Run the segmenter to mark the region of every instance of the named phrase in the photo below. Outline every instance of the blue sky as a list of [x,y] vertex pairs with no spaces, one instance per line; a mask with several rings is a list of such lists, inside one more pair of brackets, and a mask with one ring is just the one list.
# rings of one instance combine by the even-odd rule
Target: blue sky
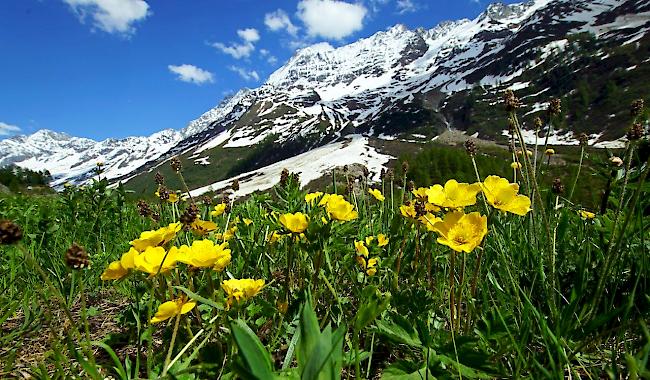
[[335,46],[343,45],[401,22],[411,28],[421,27],[430,28],[443,20],[475,17],[487,7],[487,1],[459,0],[227,0],[1,0],[0,8],[0,138],[16,134],[28,134],[44,128],[99,140],[111,137],[121,138],[131,135],[147,135],[166,128],[181,129],[191,120],[213,107],[226,95],[244,87],[257,87],[301,46],[326,41]]

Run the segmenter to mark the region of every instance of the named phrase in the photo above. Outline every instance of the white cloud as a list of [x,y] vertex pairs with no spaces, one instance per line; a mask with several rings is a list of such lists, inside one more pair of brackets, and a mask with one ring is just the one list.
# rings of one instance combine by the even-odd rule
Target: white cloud
[[278,60],[275,56],[270,56],[267,58],[267,62],[271,65],[273,65],[277,64]]
[[260,79],[259,75],[256,71],[252,70],[250,71],[240,67],[234,66],[230,66],[229,69],[238,74],[244,79],[248,81],[254,80],[255,81],[259,81]]
[[230,43],[229,45],[219,42],[213,43],[210,45],[226,54],[231,55],[234,59],[248,58],[255,49],[255,42],[259,41],[260,37],[259,33],[255,28],[239,29],[237,32],[238,36],[243,40],[241,43]]
[[272,31],[286,30],[286,32],[293,36],[296,36],[299,28],[294,25],[285,11],[281,9],[266,14],[264,21],[266,26]]
[[214,78],[212,73],[210,72],[189,64],[183,64],[178,66],[174,65],[169,65],[168,69],[179,76],[176,78],[184,82],[193,83],[200,85],[206,83],[210,83],[214,82]]
[[262,48],[264,49],[260,49],[260,54],[262,57],[266,57],[267,56],[270,54],[270,51],[266,49]]
[[353,4],[337,0],[301,0],[298,6],[298,10],[297,15],[307,28],[307,31],[310,36],[318,36],[327,39],[331,39],[340,40],[362,29],[364,19],[368,12],[367,8],[361,4]]
[[256,29],[252,28],[248,28],[246,29],[238,30],[237,33],[244,41],[252,43],[259,41],[260,37],[259,33]]
[[88,15],[92,17],[94,26],[106,32],[127,35],[134,33],[135,29],[133,24],[144,19],[150,15],[149,6],[146,1],[142,0],[62,0],[69,5],[78,16],[83,23]]
[[14,134],[19,132],[22,130],[17,126],[13,125],[2,122],[0,122],[0,136],[6,136]]
[[411,13],[416,11],[418,10],[418,6],[411,0],[397,0],[396,6],[399,14]]

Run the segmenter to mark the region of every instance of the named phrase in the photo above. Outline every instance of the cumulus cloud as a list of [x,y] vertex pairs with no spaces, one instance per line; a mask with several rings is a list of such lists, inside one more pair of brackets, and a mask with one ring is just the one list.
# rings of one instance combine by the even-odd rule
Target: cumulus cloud
[[396,7],[397,7],[397,11],[400,15],[403,14],[410,13],[414,12],[418,10],[418,8],[417,4],[412,1],[414,0],[397,0]]
[[17,126],[13,125],[2,122],[0,122],[0,136],[6,136],[14,134],[19,132],[22,130]]
[[362,29],[364,19],[368,12],[367,8],[361,4],[354,4],[336,0],[301,0],[298,6],[297,14],[299,18],[305,25],[310,36],[316,36],[328,39],[340,40]]
[[252,70],[247,70],[243,68],[236,66],[230,66],[229,69],[238,74],[244,79],[248,81],[259,81],[260,79],[259,75],[256,71]]
[[281,9],[279,9],[273,12],[265,14],[264,22],[268,29],[272,31],[276,31],[285,30],[289,35],[296,36],[299,29],[298,27],[294,25],[285,11]]
[[200,85],[206,83],[210,83],[214,82],[214,77],[212,73],[208,71],[189,64],[183,64],[178,66],[174,65],[169,65],[168,68],[171,72],[177,74],[177,79],[185,82],[192,83]]
[[227,45],[220,42],[213,43],[210,45],[226,54],[231,55],[234,59],[248,58],[255,49],[255,42],[259,41],[260,37],[259,33],[255,28],[239,29],[237,32],[238,36],[242,39],[242,43],[231,43]]
[[150,15],[149,6],[146,1],[142,0],[62,0],[68,4],[77,15],[82,23],[87,17],[91,17],[95,27],[106,32],[127,35],[132,35],[135,31],[134,24],[139,21],[143,20]]

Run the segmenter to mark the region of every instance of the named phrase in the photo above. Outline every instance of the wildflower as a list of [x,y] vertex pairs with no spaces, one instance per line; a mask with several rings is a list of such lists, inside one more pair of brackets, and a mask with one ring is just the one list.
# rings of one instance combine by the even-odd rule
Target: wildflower
[[626,136],[628,140],[633,141],[638,140],[642,138],[644,134],[644,128],[642,124],[640,123],[634,123],[627,132]]
[[166,272],[175,267],[177,261],[177,257],[182,253],[178,248],[172,247],[167,253],[163,247],[149,247],[143,252],[134,257],[134,267],[138,270],[153,275]]
[[155,193],[156,197],[157,197],[170,203],[176,203],[179,201],[179,197],[176,193],[163,190],[164,191],[156,191]]
[[222,234],[216,234],[215,237],[218,240],[228,241],[229,240],[233,237],[234,237],[236,232],[237,232],[238,228],[237,226],[233,226],[227,230]]
[[379,189],[369,189],[368,192],[377,200],[381,202],[382,202],[386,199],[385,198]]
[[143,200],[139,200],[137,204],[138,211],[139,215],[143,217],[147,217],[151,215],[152,211],[149,205]]
[[90,264],[89,256],[85,249],[77,244],[78,243],[73,243],[68,249],[65,254],[65,259],[66,265],[72,269],[80,269],[89,268]]
[[357,256],[356,259],[357,262],[364,271],[365,271],[368,276],[372,276],[376,274],[377,270],[376,265],[377,267],[378,260],[375,258],[370,258],[368,259],[362,256]]
[[202,219],[196,219],[190,226],[193,232],[198,235],[201,236],[207,235],[207,234],[216,230],[217,226],[214,222],[201,220]]
[[416,218],[417,215],[414,204],[413,202],[407,202],[409,203],[400,206],[400,212],[404,217],[409,218]]
[[622,166],[623,165],[623,161],[620,157],[616,156],[612,156],[609,160],[612,165],[618,167]]
[[505,107],[507,112],[512,112],[514,111],[521,106],[521,103],[519,99],[515,96],[514,92],[510,89],[509,89],[505,91],[504,99]]
[[234,179],[231,185],[231,189],[236,192],[236,190],[237,192],[240,188],[239,180],[238,179]]
[[312,192],[314,193],[309,193],[305,195],[305,202],[309,204],[309,205],[313,205],[317,199],[321,197],[324,194],[321,192]]
[[177,233],[181,228],[181,223],[172,223],[167,226],[153,231],[145,231],[141,233],[140,238],[131,241],[130,243],[137,251],[141,252],[145,251],[147,247],[155,247],[163,245],[169,242],[175,238]]
[[477,212],[466,214],[460,211],[456,211],[446,214],[443,221],[435,224],[435,230],[439,235],[437,242],[449,247],[455,251],[469,253],[479,246],[487,233],[487,216],[482,216]]
[[489,176],[483,183],[483,192],[488,203],[497,209],[507,212],[522,216],[529,212],[530,210],[531,201],[527,196],[518,194],[519,189],[519,185],[514,183],[510,183],[507,179],[496,176]]
[[121,259],[110,263],[108,267],[105,269],[100,278],[104,281],[109,280],[118,280],[124,277],[128,274],[129,270],[135,267],[134,259],[139,253],[134,248],[130,248],[130,250],[122,255]]
[[436,223],[437,223],[443,220],[442,219],[430,213],[426,213],[418,218],[418,219],[422,225],[423,224],[428,231],[435,231],[434,227]]
[[156,172],[155,177],[154,175],[154,180],[156,184],[161,185],[164,183],[164,179],[163,175],[159,172]]
[[268,242],[272,244],[277,242],[283,238],[285,236],[276,231],[274,231],[268,235],[267,240]]
[[596,215],[597,214],[584,210],[580,210],[578,213],[582,219],[594,219]]
[[517,162],[512,162],[510,165],[511,168],[513,169],[520,170],[522,167],[521,163]]
[[[526,150],[526,153],[529,157],[533,155],[533,152],[530,150]],[[518,156],[520,156],[524,153],[520,150],[516,150],[518,151],[516,152]]]
[[554,98],[550,100],[548,109],[547,111],[549,115],[553,116],[557,116],[561,114],[561,100],[557,98]]
[[243,218],[243,223],[247,226],[251,225],[253,222],[254,221],[248,218]]
[[340,221],[348,221],[356,219],[358,217],[358,213],[354,210],[354,206],[345,200],[342,196],[338,195],[330,195],[327,199],[325,207],[327,213],[332,219]]
[[429,188],[421,187],[420,188],[414,189],[412,190],[412,194],[417,198],[421,200],[428,200],[428,196],[426,193],[428,189]]
[[388,245],[389,241],[389,238],[385,237],[387,236],[383,234],[378,234],[377,236],[378,246],[381,247]]
[[182,297],[175,300],[165,302],[158,307],[157,311],[154,316],[150,321],[150,323],[157,323],[162,322],[168,319],[176,316],[185,314],[191,311],[196,305],[196,301],[189,301]]
[[363,256],[368,257],[369,253],[369,251],[363,241],[355,241],[354,244],[358,255],[362,255]]
[[[227,241],[219,245],[215,245],[213,241],[207,239],[194,241],[190,247],[184,245],[178,248],[177,261],[199,268],[214,267],[218,263],[218,271],[222,270],[230,263],[231,257],[231,251],[228,247]],[[169,254],[172,254],[171,249]]]
[[247,300],[255,296],[261,290],[265,283],[264,279],[253,280],[255,279],[231,279],[227,280],[224,280],[221,285],[223,290],[225,291],[228,297],[227,302],[228,307],[232,305],[233,299],[238,302]]
[[11,221],[7,220],[2,220],[0,223],[0,245],[7,245],[16,243],[22,239],[23,233],[20,227],[15,223]]
[[289,213],[281,215],[279,221],[286,229],[294,233],[302,233],[307,229],[308,225],[308,221],[306,215],[300,212],[293,214]]
[[476,155],[477,151],[477,147],[475,142],[469,139],[465,141],[464,146],[466,150],[467,153],[472,157]]
[[545,155],[550,156],[554,155],[555,153],[554,149],[550,148],[549,148],[545,150]]
[[214,217],[217,217],[223,214],[225,211],[227,207],[227,204],[225,203],[220,203],[219,205],[215,206],[213,211],[210,212],[210,215]]
[[177,157],[173,157],[170,161],[170,165],[173,170],[177,172],[180,172],[182,168],[182,164],[179,158]]
[[480,184],[475,184],[459,183],[453,179],[446,182],[444,186],[438,185],[434,185],[427,190],[428,200],[431,204],[441,207],[457,209],[476,204],[476,196],[481,190]]
[[193,203],[188,206],[180,216],[179,220],[183,225],[186,230],[189,230],[194,222],[199,218],[199,214],[200,212],[197,206]]

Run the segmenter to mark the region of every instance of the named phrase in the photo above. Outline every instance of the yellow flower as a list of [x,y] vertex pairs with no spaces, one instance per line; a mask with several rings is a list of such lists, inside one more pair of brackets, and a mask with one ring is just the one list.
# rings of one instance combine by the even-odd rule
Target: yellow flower
[[584,219],[594,219],[596,215],[597,214],[584,210],[580,210],[579,213],[580,217]]
[[140,238],[131,241],[130,243],[137,251],[141,252],[145,251],[149,247],[154,247],[161,246],[169,242],[175,238],[177,233],[181,228],[181,223],[172,223],[167,226],[154,231],[145,231],[141,233]]
[[294,233],[302,233],[307,229],[308,225],[308,221],[306,215],[300,212],[293,214],[289,213],[281,215],[279,218],[279,222],[288,230]]
[[[530,150],[526,150],[526,152],[528,156],[532,156],[533,154],[534,153]],[[522,151],[521,150],[517,150],[517,152],[516,152],[518,156],[521,156],[522,155]]]
[[417,198],[421,200],[425,200],[425,202],[428,198],[428,196],[426,193],[428,189],[429,188],[421,187],[420,188],[412,190],[412,194]]
[[522,216],[530,211],[531,201],[527,196],[522,195],[518,195],[519,188],[518,184],[511,183],[506,179],[495,176],[489,176],[483,183],[483,192],[488,203],[494,207],[500,210]]
[[357,262],[363,270],[365,270],[367,275],[369,276],[373,276],[377,272],[377,268],[376,267],[378,262],[376,258],[373,258],[367,259],[361,256],[357,256],[356,260]]
[[177,260],[177,258],[181,253],[178,248],[174,247],[171,248],[168,253],[161,247],[148,247],[144,252],[134,257],[134,267],[138,270],[153,275],[166,272],[175,267]]
[[[168,197],[167,202],[171,203],[175,203],[178,202],[179,198],[179,197],[176,193],[170,192]],[[156,197],[160,197],[160,195],[158,191],[156,192],[155,193]]]
[[425,204],[425,211],[430,212],[440,212],[441,210],[441,208],[437,206],[427,202]]
[[400,211],[402,215],[403,216],[409,218],[416,218],[417,214],[415,210],[415,206],[413,202],[407,202],[409,203],[400,206]]
[[215,206],[213,211],[210,212],[210,215],[214,217],[217,217],[223,214],[225,211],[227,207],[227,204],[225,203],[220,203],[219,205]]
[[487,233],[487,216],[482,216],[477,212],[466,214],[460,211],[456,211],[446,214],[443,221],[435,224],[434,229],[439,235],[437,242],[447,246],[455,251],[469,253],[479,246]]
[[383,234],[378,234],[377,236],[378,246],[381,247],[386,246],[389,242],[389,238],[385,237],[387,236]]
[[283,238],[284,236],[277,231],[273,231],[273,232],[269,234],[267,238],[268,242],[272,244],[277,242]]
[[369,236],[365,238],[365,241],[366,245],[370,245],[374,239],[374,236]]
[[251,225],[253,222],[253,220],[247,218],[243,218],[243,223],[247,226]]
[[191,225],[191,227],[192,231],[198,235],[203,236],[207,234],[216,230],[217,226],[214,222],[201,220],[197,218]]
[[453,179],[446,182],[444,186],[438,185],[434,185],[427,190],[428,199],[429,203],[440,207],[451,208],[455,209],[473,205],[476,203],[476,196],[481,190],[480,184],[475,184],[459,183]]
[[338,195],[332,195],[328,197],[326,205],[326,211],[330,217],[335,220],[342,221],[350,221],[356,219],[358,215],[357,211],[354,210],[354,206],[345,200],[342,196]]
[[235,236],[236,231],[238,231],[238,227],[237,226],[233,226],[227,230],[222,234],[215,234],[215,239],[218,240],[228,241],[229,240],[233,237]]
[[369,255],[369,251],[367,247],[365,245],[363,241],[356,241],[354,242],[355,248],[356,250],[359,255],[362,255],[366,257]]
[[428,231],[435,231],[435,227],[434,229],[435,224],[442,221],[442,219],[430,213],[427,213],[419,218],[419,220],[425,227]]
[[368,191],[373,197],[379,201],[383,202],[385,199],[380,190],[376,189],[369,189]]
[[230,306],[235,299],[237,302],[244,301],[253,297],[261,290],[264,285],[265,281],[261,279],[257,280],[251,279],[230,279],[228,280],[224,280],[221,285],[223,290],[225,291],[228,297],[227,305]]
[[196,302],[192,301],[188,301],[183,298],[165,302],[159,306],[157,311],[153,318],[150,321],[150,323],[158,323],[166,320],[180,314],[185,314],[192,310],[196,306]]
[[512,162],[510,165],[511,168],[514,169],[521,169],[522,167],[521,163],[517,162]]
[[549,148],[545,150],[545,155],[550,156],[554,155],[555,153],[554,149],[550,148]]
[[323,193],[321,192],[312,192],[314,193],[309,193],[305,195],[305,202],[309,204],[309,205],[313,205],[316,199],[317,199],[323,195]]
[[139,254],[134,248],[130,248],[130,250],[122,255],[121,259],[110,263],[101,276],[101,280],[116,280],[120,279],[124,277],[128,274],[129,269],[133,269],[135,267],[134,262],[134,258]]
[[231,252],[228,248],[228,243],[226,242],[216,246],[213,241],[206,239],[202,240],[193,241],[191,248],[184,245],[179,248],[179,254],[176,260],[195,267],[203,268],[208,267],[214,267],[219,261],[219,272],[230,262],[231,256]]

